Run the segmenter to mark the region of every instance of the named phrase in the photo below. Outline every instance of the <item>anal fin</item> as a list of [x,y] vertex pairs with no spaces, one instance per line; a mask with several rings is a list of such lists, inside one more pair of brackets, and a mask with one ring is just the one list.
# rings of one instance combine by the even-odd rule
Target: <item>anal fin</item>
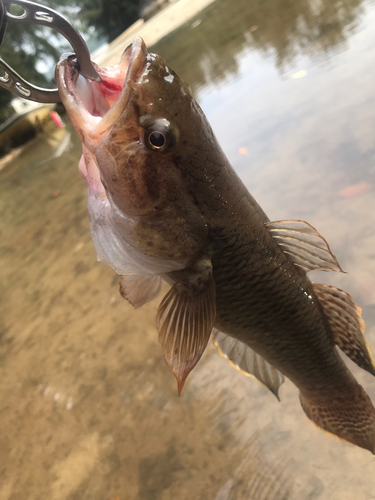
[[364,336],[365,328],[365,324],[361,316],[361,308],[355,304],[349,294],[333,286],[314,283],[313,286],[314,291],[317,296],[329,323],[336,345],[356,364],[373,375],[375,375],[375,367],[372,358],[371,353]]
[[213,341],[219,352],[222,356],[226,357],[231,365],[246,375],[255,377],[279,399],[278,391],[280,386],[285,380],[284,375],[275,368],[262,357],[242,342],[214,328],[213,335]]

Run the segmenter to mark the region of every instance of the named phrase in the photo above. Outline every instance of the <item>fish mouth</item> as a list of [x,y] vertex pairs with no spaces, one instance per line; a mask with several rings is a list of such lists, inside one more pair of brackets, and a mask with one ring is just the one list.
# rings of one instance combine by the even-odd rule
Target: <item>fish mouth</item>
[[136,37],[134,41],[126,48],[118,65],[102,68],[93,63],[103,82],[97,82],[84,78],[79,71],[79,64],[75,55],[64,54],[57,65],[55,75],[61,99],[80,138],[92,153],[100,141],[109,134],[110,130],[126,107],[134,90],[134,86],[145,68],[148,54],[146,45],[141,37]]

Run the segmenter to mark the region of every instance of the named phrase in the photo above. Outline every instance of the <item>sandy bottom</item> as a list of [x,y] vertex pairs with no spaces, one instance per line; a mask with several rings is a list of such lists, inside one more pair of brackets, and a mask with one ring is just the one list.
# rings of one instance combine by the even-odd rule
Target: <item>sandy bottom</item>
[[[158,300],[135,311],[118,294],[118,278],[110,268],[97,262],[88,227],[86,188],[77,170],[81,144],[69,125],[65,130],[51,129],[24,147],[0,173],[0,500],[332,500],[375,499],[375,463],[371,454],[326,434],[309,422],[301,410],[296,389],[287,381],[281,389],[281,404],[257,382],[232,369],[210,344],[202,360],[188,379],[181,397],[177,396],[175,380],[164,361],[154,325]],[[353,372],[375,401],[375,385],[371,376],[354,367]],[[371,346],[375,337],[374,321],[369,321],[367,336]],[[348,241],[336,230],[324,235],[338,242]],[[361,239],[351,242],[361,263]],[[354,197],[352,213],[359,214],[362,206]],[[298,188],[286,192],[292,205],[294,193],[305,193]],[[320,183],[311,203],[319,205]],[[353,228],[353,220],[340,213],[340,218]],[[329,212],[322,204],[322,221],[327,218]],[[368,265],[362,282],[370,283]],[[282,201],[276,198],[274,204],[286,211]],[[366,297],[372,297],[365,287],[359,287]],[[303,177],[285,174],[283,180]],[[255,177],[254,186],[262,185]],[[369,305],[365,314],[371,318]],[[304,168],[305,175],[314,169]]]
[[[136,311],[119,296],[117,278],[106,265],[97,263],[89,232],[86,208],[86,189],[77,172],[80,143],[70,128],[48,133],[26,146],[14,166],[2,174],[0,192],[1,229],[0,238],[2,300],[0,308],[0,500],[54,500],[207,499],[307,499],[324,498],[351,499],[361,490],[369,500],[375,487],[371,455],[325,434],[309,423],[300,409],[296,390],[289,382],[281,390],[281,404],[259,384],[232,369],[211,345],[188,381],[181,397],[177,397],[175,381],[163,359],[154,323],[157,301]],[[340,468],[329,470],[333,461],[340,461]],[[361,374],[363,382],[368,383],[367,374]]]

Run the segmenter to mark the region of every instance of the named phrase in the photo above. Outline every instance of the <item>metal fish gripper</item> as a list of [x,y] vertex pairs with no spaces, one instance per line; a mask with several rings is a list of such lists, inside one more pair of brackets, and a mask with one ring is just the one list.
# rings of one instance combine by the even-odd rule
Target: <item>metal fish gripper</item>
[[[0,0],[0,47],[3,41],[8,23],[26,23],[47,26],[54,29],[63,35],[69,42],[72,46],[80,66],[80,73],[88,79],[100,82],[101,78],[92,63],[87,45],[81,35],[70,23],[66,18],[51,8],[26,0]],[[56,103],[61,101],[57,88],[55,89],[45,89],[34,85],[28,82],[24,79],[8,64],[0,57],[0,68],[2,68],[4,73],[0,78],[0,86],[17,96],[25,99],[43,103]],[[10,5],[19,5],[24,11],[19,15],[15,15],[10,12]]]

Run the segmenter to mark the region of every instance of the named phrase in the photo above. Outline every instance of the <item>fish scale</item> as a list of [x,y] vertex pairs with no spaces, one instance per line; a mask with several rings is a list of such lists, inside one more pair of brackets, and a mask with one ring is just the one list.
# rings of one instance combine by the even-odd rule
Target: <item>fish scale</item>
[[[342,378],[345,374],[343,363],[332,346],[329,333],[320,315],[306,315],[307,310],[297,302],[292,304],[286,299],[274,306],[269,299],[269,293],[260,294],[264,289],[261,282],[250,295],[246,286],[241,292],[236,291],[241,297],[241,303],[233,303],[233,295],[229,289],[221,289],[220,282],[217,286],[217,307],[218,313],[215,326],[220,330],[234,336],[255,350],[292,380],[298,386],[302,385],[306,393],[311,385],[313,392],[315,386],[327,385],[329,380],[332,386],[328,390],[330,398],[333,393],[333,382],[337,377],[339,386],[345,386],[345,382]],[[298,308],[298,315],[293,323],[289,310],[290,306],[294,311]],[[255,283],[248,280],[249,287]],[[320,359],[319,365],[314,361]],[[284,363],[287,356],[288,363]],[[228,311],[223,314],[219,311]]]
[[[103,69],[96,67],[104,82],[113,80],[124,85],[110,103],[104,99],[108,90],[105,84],[89,81],[84,85],[73,60],[64,56],[56,68],[56,79],[61,97],[72,122],[83,142],[83,155],[79,168],[87,184],[91,233],[99,259],[111,265],[120,276],[120,293],[137,308],[157,296],[164,279],[171,287],[158,306],[156,324],[166,360],[177,380],[178,393],[182,391],[186,378],[201,358],[212,332],[215,345],[234,367],[257,378],[277,396],[285,375],[299,388],[301,405],[307,416],[321,428],[375,453],[375,409],[363,388],[358,384],[338,353],[337,346],[362,368],[375,376],[375,368],[364,337],[364,324],[358,308],[348,294],[334,287],[311,283],[307,276],[310,270],[342,271],[326,240],[307,222],[297,220],[271,222],[243,184],[222,151],[203,112],[193,98],[189,89],[169,68],[161,57],[149,53],[143,41],[138,36],[125,51],[118,67]],[[110,109],[98,106],[96,100],[107,103]],[[101,108],[103,116],[96,116]]]

